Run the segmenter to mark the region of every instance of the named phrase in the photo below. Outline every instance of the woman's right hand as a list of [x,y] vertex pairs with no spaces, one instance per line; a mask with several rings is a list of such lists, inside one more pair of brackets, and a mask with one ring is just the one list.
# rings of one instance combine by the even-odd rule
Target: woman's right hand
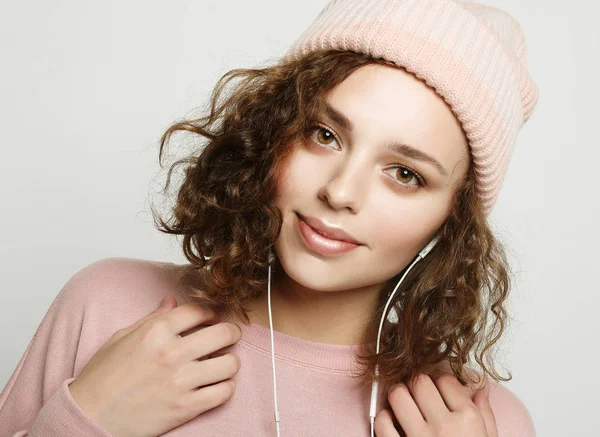
[[[128,327],[116,331],[89,361],[69,387],[72,398],[91,419],[116,437],[153,437],[161,435],[206,411],[224,403],[232,397],[235,387],[233,377],[240,368],[239,358],[231,352],[216,356],[215,352],[238,342],[241,338],[241,328],[233,323],[219,322],[218,315],[213,311],[194,302],[178,306],[174,298],[170,295],[158,309]],[[186,335],[180,335],[202,324],[211,325]]]

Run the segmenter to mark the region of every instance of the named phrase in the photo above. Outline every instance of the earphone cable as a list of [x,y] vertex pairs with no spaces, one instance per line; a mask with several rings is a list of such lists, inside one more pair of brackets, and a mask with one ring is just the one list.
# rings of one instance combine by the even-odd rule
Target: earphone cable
[[276,382],[275,363],[274,343],[273,332],[273,326],[271,306],[271,256],[269,256],[268,279],[268,299],[269,319],[270,323],[271,343],[271,351],[273,374],[274,405],[275,411],[274,415],[276,424],[277,437],[280,437],[280,420],[277,402]]

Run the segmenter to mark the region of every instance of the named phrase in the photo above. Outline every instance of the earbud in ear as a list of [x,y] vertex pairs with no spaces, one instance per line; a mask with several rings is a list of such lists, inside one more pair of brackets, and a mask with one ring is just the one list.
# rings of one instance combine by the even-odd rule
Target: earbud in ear
[[427,244],[427,246],[419,253],[419,257],[424,258],[433,248],[439,241],[441,236],[437,235]]

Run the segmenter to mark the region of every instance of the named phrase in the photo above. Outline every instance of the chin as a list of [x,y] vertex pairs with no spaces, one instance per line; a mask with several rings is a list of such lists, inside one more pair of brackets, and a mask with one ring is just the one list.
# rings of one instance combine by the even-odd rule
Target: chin
[[[306,288],[317,291],[336,291],[343,288],[343,277],[337,278],[334,272],[329,268],[323,266],[321,261],[315,262],[304,262],[296,258],[296,259],[284,256],[280,259],[280,263],[284,271],[284,275],[288,277],[293,281]],[[321,266],[316,264],[321,263]]]
[[294,244],[294,237],[283,236],[275,243],[275,248],[279,262],[283,270],[284,275],[302,286],[315,291],[339,291],[354,286],[348,281],[353,279],[346,273],[353,270],[347,259],[344,261],[327,258],[319,257],[311,253],[301,246]]

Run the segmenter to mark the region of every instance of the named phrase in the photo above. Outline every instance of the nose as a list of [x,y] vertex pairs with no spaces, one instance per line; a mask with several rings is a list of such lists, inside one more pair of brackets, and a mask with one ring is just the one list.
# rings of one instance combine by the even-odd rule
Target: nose
[[325,181],[319,191],[319,199],[328,202],[333,209],[348,209],[355,214],[359,211],[368,190],[368,173],[364,165],[357,162],[351,163],[345,161],[336,166],[331,168],[331,175]]

